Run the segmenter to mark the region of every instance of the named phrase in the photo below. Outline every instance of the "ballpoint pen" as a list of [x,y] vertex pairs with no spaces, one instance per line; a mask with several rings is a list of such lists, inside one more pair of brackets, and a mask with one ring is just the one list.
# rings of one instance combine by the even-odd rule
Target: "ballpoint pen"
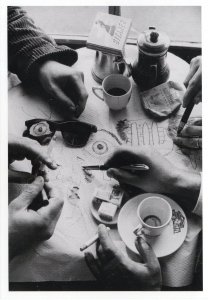
[[85,170],[96,170],[105,171],[109,169],[110,168],[116,168],[129,171],[142,171],[149,170],[149,167],[147,165],[143,164],[131,164],[127,165],[115,166],[99,165],[85,166],[83,166],[81,167]]

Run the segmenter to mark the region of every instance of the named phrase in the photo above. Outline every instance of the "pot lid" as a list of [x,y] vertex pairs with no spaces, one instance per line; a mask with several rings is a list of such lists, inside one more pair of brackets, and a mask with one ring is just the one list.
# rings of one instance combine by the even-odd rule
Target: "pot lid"
[[153,27],[149,27],[149,30],[147,30],[141,33],[138,38],[138,45],[140,50],[146,54],[149,55],[153,54],[158,55],[156,54],[161,55],[167,51],[170,44],[170,40],[166,33],[157,31],[155,27],[151,26]]

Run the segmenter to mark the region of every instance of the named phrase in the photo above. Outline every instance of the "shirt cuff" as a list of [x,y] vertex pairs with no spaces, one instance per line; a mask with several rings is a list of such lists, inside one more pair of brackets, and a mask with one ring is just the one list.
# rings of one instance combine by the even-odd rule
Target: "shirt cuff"
[[200,172],[201,176],[201,184],[199,196],[196,204],[192,212],[193,213],[199,216],[202,216],[202,175]]

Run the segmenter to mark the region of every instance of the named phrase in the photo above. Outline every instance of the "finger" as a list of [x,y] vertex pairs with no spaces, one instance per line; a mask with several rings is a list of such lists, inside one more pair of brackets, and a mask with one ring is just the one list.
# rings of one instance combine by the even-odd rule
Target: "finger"
[[116,256],[118,259],[121,255],[121,254],[118,249],[113,242],[105,225],[101,224],[98,227],[98,234],[100,242],[101,245],[104,253],[107,257],[107,258],[111,258]]
[[116,169],[115,169],[112,168],[107,170],[107,176],[110,176],[108,177],[113,178],[118,181],[122,183],[133,184],[138,183],[138,175],[134,175],[127,171]]
[[14,183],[27,184],[31,183],[35,180],[35,176],[27,172],[23,172],[12,170],[9,169],[8,172],[8,179],[10,183]]
[[16,201],[16,204],[20,204],[17,206],[24,208],[28,208],[28,207],[38,195],[39,195],[43,188],[44,182],[43,178],[41,176],[37,176],[39,177],[36,177],[32,184],[28,185],[23,191],[14,201]]
[[202,91],[200,90],[196,95],[194,99],[195,104],[197,104],[201,102],[202,102]]
[[202,126],[202,118],[193,117],[195,118],[191,118],[189,122],[189,125]]
[[55,102],[57,103],[55,104],[63,106],[64,109],[68,109],[70,111],[74,113],[76,110],[76,108],[73,102],[65,93],[60,87],[56,86],[53,91],[53,96],[54,94],[55,100],[59,100]]
[[109,167],[110,168],[114,168],[118,167],[122,165],[126,165],[139,163],[143,162],[144,164],[146,160],[146,157],[143,155],[143,151],[138,152],[140,153],[135,153],[135,152],[123,149],[122,150],[118,150],[114,152],[112,156],[105,162],[105,166]]
[[86,263],[88,267],[92,273],[95,277],[96,278],[99,280],[101,277],[101,272],[98,264],[94,257],[91,253],[87,252],[84,253]]
[[41,162],[51,169],[57,169],[57,165],[49,156],[46,152],[46,150],[36,142],[33,141],[28,143],[28,142],[26,141],[30,139],[25,138],[25,141],[22,147],[21,151],[24,151],[25,155],[25,158],[31,160],[33,166],[35,167],[36,165],[40,166],[40,162]]
[[188,87],[189,82],[194,75],[197,71],[199,67],[200,66],[194,65],[191,64],[190,67],[190,69],[184,81],[185,88],[186,87]]
[[135,244],[136,248],[140,254],[145,264],[149,267],[155,269],[159,267],[160,268],[159,262],[154,252],[149,244],[141,237],[137,237],[135,241]]
[[49,182],[47,182],[46,184],[45,182],[44,188],[47,194],[48,198],[55,198],[62,197],[62,193],[61,193],[60,189],[57,188]]
[[194,99],[197,94],[201,89],[201,72],[199,72],[197,71],[189,82],[187,89],[184,95],[183,102],[183,107],[187,107],[187,106],[190,101],[194,101]]
[[86,105],[87,100],[88,96],[88,94],[84,84],[84,75],[85,74],[81,73],[81,76],[77,77],[76,78],[73,83],[73,89],[74,87],[73,96],[73,97],[74,104],[75,102],[77,106],[76,110],[76,114],[79,115],[82,113]]
[[49,198],[48,201],[48,205],[44,207],[41,207],[38,211],[40,215],[46,219],[53,221],[55,225],[58,220],[60,216],[63,206],[64,202],[62,198],[58,197],[53,197],[55,198]]
[[187,126],[185,126],[180,135],[182,137],[202,137],[202,128],[201,126],[189,125]]
[[202,148],[202,139],[200,138],[195,138],[181,137],[177,137],[173,139],[173,142],[180,147],[182,147],[198,150]]

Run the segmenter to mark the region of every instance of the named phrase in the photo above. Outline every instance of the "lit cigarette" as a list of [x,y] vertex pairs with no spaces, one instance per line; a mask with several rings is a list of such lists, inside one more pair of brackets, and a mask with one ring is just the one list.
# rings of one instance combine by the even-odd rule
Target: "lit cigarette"
[[[90,239],[81,247],[80,246],[80,251],[83,251],[96,242],[99,238],[98,234],[99,233],[95,234],[95,236]],[[107,228],[108,232],[110,229],[108,226]]]

